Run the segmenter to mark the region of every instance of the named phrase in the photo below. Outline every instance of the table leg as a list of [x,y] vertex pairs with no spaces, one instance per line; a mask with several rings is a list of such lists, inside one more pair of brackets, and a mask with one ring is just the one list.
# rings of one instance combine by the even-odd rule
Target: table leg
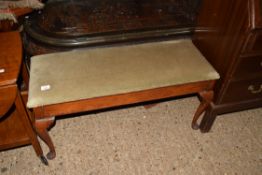
[[39,142],[37,138],[37,136],[34,130],[33,129],[32,124],[30,119],[29,114],[25,107],[23,103],[22,97],[19,91],[17,94],[17,96],[15,102],[16,107],[22,119],[23,125],[24,123],[25,128],[27,131],[29,138],[30,136],[31,143],[37,155],[40,159],[45,165],[48,165],[48,163],[46,159],[43,155],[43,152]]
[[201,132],[205,133],[210,131],[211,128],[217,116],[217,111],[215,110],[213,105],[209,106],[201,122],[200,127]]

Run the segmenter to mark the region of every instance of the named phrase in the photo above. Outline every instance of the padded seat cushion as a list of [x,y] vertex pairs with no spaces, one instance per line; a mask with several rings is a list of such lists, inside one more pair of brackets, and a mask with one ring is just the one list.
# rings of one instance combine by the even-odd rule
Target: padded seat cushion
[[113,47],[78,50],[35,56],[31,58],[30,80],[29,87],[29,97],[27,105],[30,108],[53,104],[61,103],[85,99],[126,93],[175,85],[179,85],[194,82],[219,79],[219,75],[205,59],[189,39],[182,39],[169,41]]

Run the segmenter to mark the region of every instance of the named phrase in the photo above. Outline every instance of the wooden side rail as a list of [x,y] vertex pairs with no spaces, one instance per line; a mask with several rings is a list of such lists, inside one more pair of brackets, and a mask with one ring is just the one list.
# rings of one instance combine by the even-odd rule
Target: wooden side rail
[[36,56],[31,58],[31,64],[29,88],[29,98],[27,106],[32,109],[35,117],[35,127],[39,135],[48,146],[50,150],[46,158],[53,159],[56,155],[54,145],[51,138],[48,133],[47,129],[51,127],[55,120],[55,116],[95,110],[138,103],[190,94],[199,94],[202,99],[202,101],[193,118],[192,124],[192,128],[198,129],[198,118],[207,108],[212,101],[213,97],[213,88],[216,80],[219,76],[198,51],[194,46],[190,40],[180,40],[176,41],[172,41],[126,46],[107,48],[102,48],[59,53]]

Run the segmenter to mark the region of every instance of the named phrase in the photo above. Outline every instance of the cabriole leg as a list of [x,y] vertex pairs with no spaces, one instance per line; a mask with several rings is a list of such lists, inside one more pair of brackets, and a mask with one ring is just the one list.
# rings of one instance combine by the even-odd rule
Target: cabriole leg
[[56,153],[55,150],[54,145],[50,136],[48,133],[48,129],[54,124],[55,118],[56,117],[50,117],[52,118],[36,119],[35,124],[35,128],[38,134],[42,140],[46,143],[49,148],[49,153],[46,155],[49,160],[54,159],[56,157]]
[[191,126],[194,129],[199,129],[199,125],[198,125],[197,121],[203,112],[205,112],[210,105],[213,99],[214,93],[213,91],[204,91],[199,93],[201,100],[201,102],[196,111],[193,118]]

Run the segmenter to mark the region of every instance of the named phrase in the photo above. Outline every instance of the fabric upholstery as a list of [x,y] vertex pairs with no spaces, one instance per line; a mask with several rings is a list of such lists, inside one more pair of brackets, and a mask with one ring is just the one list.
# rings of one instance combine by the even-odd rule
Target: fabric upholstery
[[[168,86],[208,80],[214,80],[219,78],[219,75],[205,59],[193,44],[191,40],[186,39],[178,40],[150,43],[116,47],[88,49],[35,56],[31,58],[30,80],[29,91],[29,99],[27,105],[30,108],[46,105],[104,96],[113,95],[144,90]],[[41,91],[41,86],[48,90]]]

